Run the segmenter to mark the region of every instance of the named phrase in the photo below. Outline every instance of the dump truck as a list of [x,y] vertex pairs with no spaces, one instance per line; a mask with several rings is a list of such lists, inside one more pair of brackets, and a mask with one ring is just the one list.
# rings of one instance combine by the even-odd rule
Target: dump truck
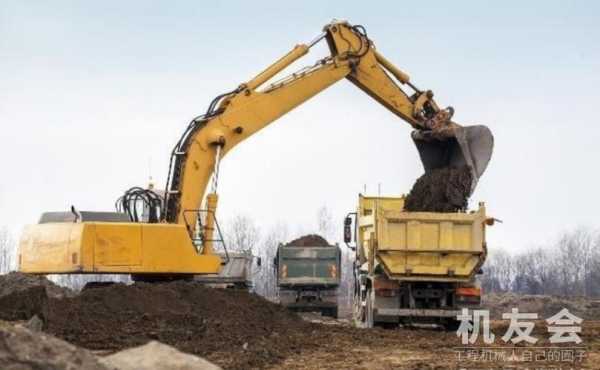
[[279,244],[276,256],[274,260],[277,283],[279,303],[291,310],[299,312],[317,312],[337,319],[338,313],[338,305],[337,298],[341,275],[341,251],[339,245],[331,245],[325,244],[297,246],[289,244]]
[[485,236],[486,225],[492,225],[495,219],[486,217],[485,205],[480,202],[477,211],[447,213],[425,212],[404,212],[404,197],[372,197],[360,195],[356,212],[348,214],[344,222],[344,240],[355,252],[355,277],[353,307],[353,319],[358,326],[367,327],[422,323],[441,325],[454,331],[459,323],[456,319],[462,308],[474,309],[481,305],[481,289],[476,276],[481,273],[487,250]]

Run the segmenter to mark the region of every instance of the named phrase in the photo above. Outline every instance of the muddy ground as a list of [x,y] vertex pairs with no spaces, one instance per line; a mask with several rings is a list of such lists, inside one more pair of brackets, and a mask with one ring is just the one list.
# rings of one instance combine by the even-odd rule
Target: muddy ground
[[429,171],[417,179],[411,190],[406,198],[404,207],[405,211],[420,212],[454,212],[467,209],[470,194],[472,179],[470,171],[467,166],[456,168],[442,168]]
[[[519,364],[515,362],[474,362],[458,358],[460,342],[455,334],[431,328],[367,329],[354,329],[349,321],[314,318],[307,320],[257,296],[243,291],[210,289],[193,282],[172,282],[159,284],[137,283],[133,285],[119,284],[85,290],[78,295],[47,297],[39,309],[44,321],[44,331],[78,346],[93,350],[97,353],[107,354],[155,340],[168,344],[182,351],[198,355],[227,369],[416,369],[489,368]],[[600,361],[600,321],[584,321],[581,347],[592,360],[583,364],[574,364],[573,368],[594,368],[593,363]],[[506,322],[495,321],[493,327],[496,337],[496,345],[503,349],[508,347],[500,339],[507,327]],[[546,345],[549,337],[543,322],[539,322],[535,334],[543,340],[536,345]],[[23,311],[23,315],[32,314],[34,310],[30,308]],[[14,313],[15,302],[7,307]],[[0,313],[7,308],[0,304]],[[40,294],[35,290],[27,289],[33,294]],[[28,300],[21,299],[23,308]]]
[[[273,369],[424,369],[594,369],[600,368],[600,321],[584,322],[581,337],[583,341],[577,350],[568,345],[561,345],[558,349],[543,349],[539,347],[555,346],[548,342],[547,326],[542,322],[537,322],[533,335],[541,340],[535,346],[529,345],[508,345],[501,340],[508,326],[505,321],[493,321],[492,330],[496,337],[493,345],[484,344],[480,339],[476,344],[469,346],[470,353],[464,348],[456,334],[433,329],[357,329],[327,325],[323,330],[328,332],[317,349],[307,348],[300,353],[288,357],[282,362],[268,368]],[[562,349],[563,353],[580,354],[584,356],[583,361],[550,361],[539,357],[537,361],[526,361],[528,353],[543,354],[548,358]],[[487,353],[482,359],[481,353]],[[478,359],[473,354],[481,355]]]

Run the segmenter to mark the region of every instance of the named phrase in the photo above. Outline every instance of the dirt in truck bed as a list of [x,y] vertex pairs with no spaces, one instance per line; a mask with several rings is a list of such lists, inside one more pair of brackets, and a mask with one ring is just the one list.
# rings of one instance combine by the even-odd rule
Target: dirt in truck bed
[[325,247],[330,245],[326,239],[319,235],[315,234],[310,234],[298,238],[286,244],[286,246],[295,246],[299,247],[314,246],[318,247],[322,246]]
[[472,179],[470,171],[467,166],[456,168],[442,168],[429,171],[417,179],[405,201],[404,210],[414,212],[455,212],[466,209],[468,205],[468,198],[470,194]]

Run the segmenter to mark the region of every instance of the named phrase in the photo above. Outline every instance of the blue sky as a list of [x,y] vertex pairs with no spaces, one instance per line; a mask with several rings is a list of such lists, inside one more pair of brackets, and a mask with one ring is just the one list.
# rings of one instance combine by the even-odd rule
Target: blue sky
[[[1,138],[0,225],[7,225],[17,233],[24,224],[34,222],[42,211],[65,209],[73,203],[82,209],[112,209],[113,201],[128,187],[147,182],[149,171],[162,187],[170,150],[190,118],[204,111],[213,96],[243,83],[299,43],[310,41],[333,17],[364,25],[379,51],[410,75],[417,87],[433,89],[440,104],[454,106],[458,123],[489,125],[496,136],[496,152],[471,204],[486,200],[490,213],[506,222],[489,230],[490,245],[519,250],[553,240],[561,231],[581,225],[598,226],[600,172],[598,168],[600,134],[595,107],[600,97],[599,3],[594,1],[432,2],[413,4],[406,2],[256,2],[134,1],[72,2],[0,1],[0,116]],[[242,144],[224,160],[221,177],[221,217],[226,219],[238,213],[252,216],[263,229],[283,220],[299,232],[310,229],[319,206],[328,205],[337,220],[355,207],[357,193],[366,185],[371,194],[381,182],[384,195],[405,193],[422,171],[410,139],[408,126],[344,80]],[[298,66],[311,64],[326,51],[322,48],[306,57]]]

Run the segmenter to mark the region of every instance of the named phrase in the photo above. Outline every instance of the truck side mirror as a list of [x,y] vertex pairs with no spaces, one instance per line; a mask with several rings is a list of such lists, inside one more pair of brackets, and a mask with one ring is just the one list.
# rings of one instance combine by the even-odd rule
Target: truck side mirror
[[256,265],[259,267],[261,267],[262,262],[262,258],[260,257],[256,257]]
[[344,242],[349,245],[352,241],[352,218],[349,216],[347,216],[344,221]]

